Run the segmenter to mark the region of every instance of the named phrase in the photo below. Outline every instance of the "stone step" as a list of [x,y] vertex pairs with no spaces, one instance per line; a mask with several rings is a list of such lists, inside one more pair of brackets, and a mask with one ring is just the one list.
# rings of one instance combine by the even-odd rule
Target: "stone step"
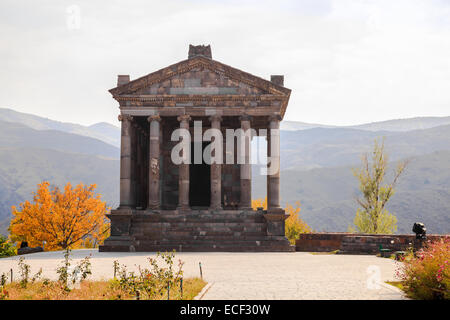
[[192,233],[199,234],[207,232],[230,233],[239,232],[243,233],[250,232],[266,232],[267,228],[266,226],[235,226],[227,227],[229,226],[211,227],[171,227],[157,227],[159,226],[145,227],[140,226],[138,227],[131,228],[131,234],[142,233],[157,233],[166,232],[188,232]]
[[226,223],[224,224],[233,223],[265,223],[265,218],[261,217],[254,218],[236,217],[232,218],[218,217],[211,217],[207,218],[203,217],[193,218],[173,217],[175,218],[162,217],[155,216],[151,217],[133,217],[133,222],[138,223],[191,223],[195,224],[218,223]]
[[130,229],[125,232],[131,234],[131,238],[122,240],[114,237],[106,240],[104,245],[100,247],[100,251],[129,251],[152,252],[160,251],[209,252],[219,251],[224,252],[291,252],[296,250],[284,236],[268,236],[267,231],[268,223],[261,212],[250,211],[238,212],[233,210],[227,211],[212,212],[207,210],[197,210],[186,213],[182,213],[163,211],[157,212],[141,210],[133,212]]
[[[171,251],[175,250],[177,252],[295,252],[295,246],[291,245],[284,245],[262,246],[237,246],[229,245],[231,246],[217,245],[213,246],[197,245],[182,246],[182,247],[175,245],[158,245],[154,246],[148,245],[150,246],[141,246],[133,247],[132,251],[141,252],[160,252]],[[100,246],[99,251],[102,252],[130,252],[130,246],[118,245],[116,246]]]
[[247,222],[245,223],[235,223],[237,222],[229,223],[218,222],[210,223],[191,223],[179,222],[175,223],[167,222],[163,223],[159,222],[143,222],[139,223],[132,221],[132,228],[141,227],[141,228],[154,227],[163,228],[161,227],[186,228],[208,228],[231,227],[264,227],[268,224],[264,223]]
[[160,240],[161,241],[165,240],[166,241],[191,241],[189,240],[198,241],[241,241],[239,240],[247,241],[251,241],[272,240],[283,240],[279,237],[273,236],[273,237],[262,234],[244,235],[217,235],[193,236],[181,237],[183,236],[177,237],[169,234],[164,236],[158,235],[134,235],[133,237],[136,241],[140,240],[147,241],[147,240],[152,241]]
[[185,239],[169,240],[171,239],[163,240],[139,240],[133,241],[136,245],[140,246],[157,245],[171,245],[175,246],[184,245],[189,245],[220,246],[231,246],[229,245],[238,246],[264,246],[279,245],[285,243],[289,243],[288,240],[283,241],[277,240],[272,240],[261,238],[258,240],[228,239],[219,241],[215,239],[205,240],[201,239],[197,240],[193,239]]
[[175,250],[179,252],[188,251],[228,251],[232,252],[245,251],[291,251],[295,247],[290,245],[289,241],[272,240],[252,241],[202,241],[195,241],[191,240],[189,241],[142,241],[136,242],[135,247],[134,245],[136,251],[162,251],[164,250],[168,251]]
[[252,246],[211,246],[199,245],[197,246],[182,246],[180,251],[180,246],[140,246],[134,249],[138,252],[152,252],[171,251],[175,250],[177,252],[295,252],[295,246],[268,246],[264,247]]

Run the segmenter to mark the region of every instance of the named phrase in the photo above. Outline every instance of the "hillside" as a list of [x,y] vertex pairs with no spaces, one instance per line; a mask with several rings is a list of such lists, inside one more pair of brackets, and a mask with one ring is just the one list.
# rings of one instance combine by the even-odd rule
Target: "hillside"
[[428,129],[405,132],[399,132],[379,131],[375,132],[355,129],[333,128],[317,128],[298,131],[281,131],[281,169],[308,170],[313,168],[332,167],[350,165],[359,163],[360,155],[370,151],[376,138],[380,140],[385,136],[385,146],[391,160],[396,160],[404,158],[426,154],[441,150],[450,150],[450,125],[446,125]]
[[68,153],[54,150],[33,148],[10,148],[0,147],[0,233],[6,234],[6,229],[9,224],[10,212],[10,207],[23,201],[32,199],[32,194],[36,189],[37,184],[45,180],[50,181],[51,184],[61,187],[70,182],[74,185],[81,182],[85,184],[97,183],[97,192],[104,195],[103,199],[112,207],[116,207],[119,197],[119,161],[106,159],[98,156]]
[[120,147],[120,128],[108,123],[100,123],[89,126],[83,126],[78,124],[61,122],[45,118],[30,114],[18,112],[14,110],[6,108],[0,108],[0,121],[12,122],[13,123],[18,123],[36,130],[55,130],[94,138],[102,141],[117,147]]
[[78,153],[95,155],[99,155],[110,158],[119,158],[120,154],[119,149],[111,145],[97,139],[56,130],[36,130],[18,123],[13,123],[0,121],[0,147],[26,147],[51,149],[73,153]]
[[444,125],[450,125],[450,117],[417,117],[415,118],[401,119],[397,119],[384,121],[352,126],[352,128],[364,130],[375,131],[393,131],[404,132],[413,130],[426,129]]
[[291,131],[303,130],[315,128],[334,128],[338,126],[322,125],[323,124],[310,123],[294,121],[287,121],[285,120],[280,123],[280,130]]
[[363,124],[350,126],[338,126],[318,124],[293,121],[283,121],[281,124],[281,130],[291,131],[311,129],[312,128],[329,128],[352,129],[371,131],[381,131],[404,132],[414,130],[428,129],[439,126],[450,124],[450,117],[414,117],[416,118],[397,119]]
[[[302,209],[301,215],[316,231],[346,231],[353,219],[357,208],[355,197],[359,194],[358,183],[351,170],[352,166],[315,169],[307,171],[286,170],[281,172],[281,193],[283,205],[300,201]],[[431,154],[412,158],[404,175],[400,180],[397,191],[388,205],[388,209],[397,215],[399,222],[399,232],[410,233],[413,222],[424,221],[429,233],[450,233],[450,151],[440,151]],[[265,185],[266,177],[256,176],[253,185],[253,194],[255,198],[265,196]]]

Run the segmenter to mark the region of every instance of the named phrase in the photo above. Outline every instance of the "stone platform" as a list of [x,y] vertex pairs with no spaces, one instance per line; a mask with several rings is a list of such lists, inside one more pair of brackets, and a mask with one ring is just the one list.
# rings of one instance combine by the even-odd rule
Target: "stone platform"
[[283,213],[279,214],[269,213],[262,211],[219,210],[215,211],[207,210],[190,210],[186,212],[180,212],[176,210],[142,210],[123,209],[114,211],[107,217],[111,219],[111,235],[100,248],[100,252],[145,252],[168,251],[175,250],[179,252],[295,252],[295,247],[291,245],[284,235],[284,221],[288,216]]

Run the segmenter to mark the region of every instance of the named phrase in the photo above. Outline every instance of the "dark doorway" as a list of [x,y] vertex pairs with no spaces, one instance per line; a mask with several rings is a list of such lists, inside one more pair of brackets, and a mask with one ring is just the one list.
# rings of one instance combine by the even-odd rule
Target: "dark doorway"
[[200,143],[202,146],[202,155],[205,148],[210,142],[192,142],[191,145],[191,159],[190,170],[189,199],[191,207],[210,207],[210,197],[211,193],[210,180],[210,165],[204,162],[203,155],[201,164],[194,164],[194,143]]

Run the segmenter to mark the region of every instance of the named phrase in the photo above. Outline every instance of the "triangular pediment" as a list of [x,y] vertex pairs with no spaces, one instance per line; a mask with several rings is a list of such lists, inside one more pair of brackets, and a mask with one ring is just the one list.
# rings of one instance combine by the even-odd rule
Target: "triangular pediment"
[[231,95],[282,95],[289,96],[290,90],[266,80],[208,58],[201,56],[196,56],[152,73],[112,89],[110,91],[114,96],[121,95]]

